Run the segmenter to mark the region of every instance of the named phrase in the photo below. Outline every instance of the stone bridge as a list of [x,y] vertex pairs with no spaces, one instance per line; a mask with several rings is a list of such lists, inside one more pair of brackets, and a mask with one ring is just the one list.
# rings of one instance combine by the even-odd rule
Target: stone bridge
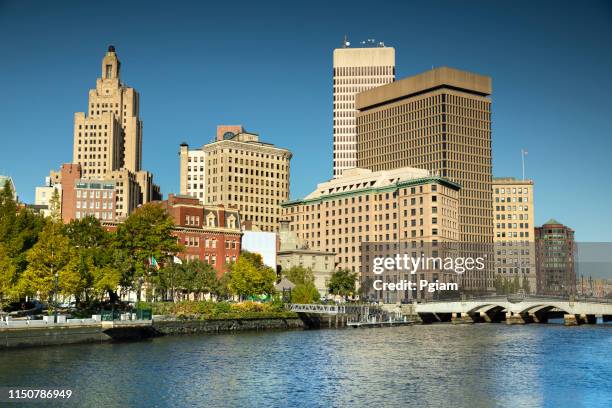
[[426,321],[443,321],[448,320],[458,323],[505,321],[509,324],[521,324],[533,322],[545,323],[551,317],[563,317],[566,325],[575,325],[583,323],[596,323],[598,318],[604,321],[612,321],[612,302],[589,300],[576,300],[548,297],[533,297],[529,296],[523,299],[510,301],[507,297],[498,297],[422,303],[414,305],[414,312]]

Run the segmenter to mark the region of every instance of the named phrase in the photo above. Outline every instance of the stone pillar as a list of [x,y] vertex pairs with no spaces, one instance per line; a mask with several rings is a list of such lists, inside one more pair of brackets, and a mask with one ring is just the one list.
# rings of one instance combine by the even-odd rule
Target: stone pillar
[[506,323],[509,324],[525,324],[526,322],[524,318],[521,314],[512,312],[507,312],[506,315]]
[[564,317],[564,325],[567,326],[575,326],[581,324],[581,322],[579,316],[572,314],[565,314]]
[[473,319],[472,319],[468,313],[462,313],[464,312],[460,313],[453,313],[452,315],[451,322],[455,324],[459,324],[474,323]]

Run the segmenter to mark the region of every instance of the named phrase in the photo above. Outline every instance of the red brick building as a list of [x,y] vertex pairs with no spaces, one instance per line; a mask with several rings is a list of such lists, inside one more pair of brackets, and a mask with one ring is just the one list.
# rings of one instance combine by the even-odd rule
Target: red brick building
[[[197,198],[189,196],[177,196],[170,193],[168,199],[163,201],[156,201],[151,203],[163,206],[173,219],[176,225],[174,235],[177,236],[178,242],[184,246],[184,251],[177,255],[183,260],[193,260],[197,259],[210,264],[217,270],[217,276],[223,275],[227,270],[227,265],[237,259],[240,253],[242,232],[241,232],[239,211],[235,209],[225,209],[223,205],[215,206],[201,204]],[[102,225],[109,231],[116,231],[119,222],[102,221]]]
[[115,204],[116,198],[115,193],[116,183],[112,180],[91,180],[81,179],[81,166],[78,164],[63,164],[60,171],[62,188],[61,207],[61,214],[63,222],[67,223],[74,219],[80,219],[90,215],[102,221],[116,221]]
[[175,233],[181,243],[185,248],[183,253],[179,254],[180,258],[189,260],[198,259],[214,266],[219,276],[225,273],[227,264],[236,261],[240,253],[241,247],[241,238],[240,215],[237,209],[225,209],[223,205],[202,205],[197,198],[189,196],[177,196],[170,194],[167,200],[159,202],[173,218],[176,225]]

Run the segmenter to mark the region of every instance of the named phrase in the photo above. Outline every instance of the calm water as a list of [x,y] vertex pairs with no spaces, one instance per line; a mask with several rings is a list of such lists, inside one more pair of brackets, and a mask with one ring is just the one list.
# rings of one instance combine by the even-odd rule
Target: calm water
[[0,385],[19,385],[23,387],[70,386],[80,398],[79,407],[152,406],[280,406],[284,407],[315,406],[335,407],[368,406],[436,406],[453,407],[612,406],[612,329],[611,325],[569,328],[553,325],[508,326],[501,324],[456,325],[435,325],[389,328],[249,333],[158,338],[151,341],[119,344],[81,345],[0,352]]

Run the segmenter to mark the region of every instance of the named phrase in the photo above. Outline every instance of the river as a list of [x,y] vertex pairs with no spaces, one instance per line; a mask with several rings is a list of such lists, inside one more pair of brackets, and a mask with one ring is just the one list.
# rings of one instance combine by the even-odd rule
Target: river
[[384,407],[406,406],[481,407],[503,406],[512,407],[612,406],[612,325],[569,327],[558,325],[541,325],[509,326],[502,324],[450,325],[439,324],[389,328],[261,332],[213,335],[171,336],[140,342],[81,345],[0,351],[0,385],[25,388],[70,387],[79,406],[98,407],[207,406],[351,407],[355,406]]

